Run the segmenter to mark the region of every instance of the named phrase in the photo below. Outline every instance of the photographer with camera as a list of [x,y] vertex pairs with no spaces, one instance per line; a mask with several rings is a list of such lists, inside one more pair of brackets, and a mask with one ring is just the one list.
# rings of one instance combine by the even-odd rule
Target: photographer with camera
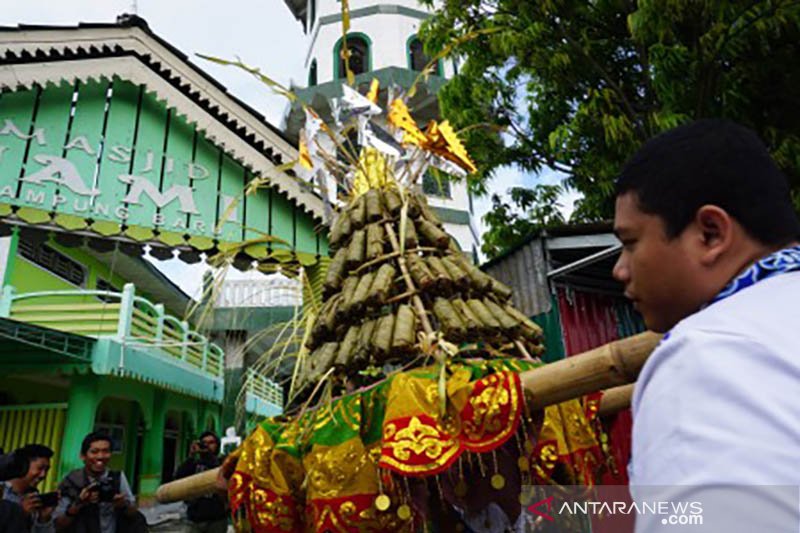
[[[193,531],[200,533],[224,533],[228,526],[226,501],[216,493],[211,493],[187,502],[187,516],[193,527]],[[189,458],[179,466],[175,473],[175,479],[179,479],[218,467],[222,464],[222,459],[219,454],[220,446],[220,439],[213,431],[206,431],[200,435],[199,439],[191,444]]]
[[15,455],[26,460],[28,465],[27,469],[24,474],[5,482],[3,488],[3,500],[16,504],[21,508],[25,516],[26,526],[25,530],[40,533],[53,533],[55,529],[53,518],[53,512],[59,500],[58,492],[40,494],[37,489],[37,485],[44,480],[47,476],[53,451],[46,446],[38,444],[29,444],[16,451]]
[[56,510],[56,527],[58,531],[68,530],[77,533],[136,533],[147,531],[147,526],[143,516],[138,511],[133,494],[123,472],[109,470],[107,466],[111,458],[111,438],[102,432],[92,432],[82,440],[80,459],[84,462],[84,468],[74,470],[67,475],[58,487],[62,497]]
[[[27,531],[26,526],[25,517],[20,506],[12,502],[0,498],[0,533],[23,533]],[[5,454],[0,447],[0,482],[2,482],[25,475],[28,469],[28,462],[26,458],[16,453]]]

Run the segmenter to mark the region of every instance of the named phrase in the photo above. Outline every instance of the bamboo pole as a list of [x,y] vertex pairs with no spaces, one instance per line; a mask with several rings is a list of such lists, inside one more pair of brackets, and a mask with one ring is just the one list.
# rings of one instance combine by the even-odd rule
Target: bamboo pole
[[611,388],[603,391],[603,395],[600,402],[599,413],[600,416],[607,416],[615,414],[622,410],[630,407],[634,384],[633,383]]
[[[609,389],[601,400],[600,415],[611,414],[629,405],[632,386],[647,358],[661,339],[660,335],[648,332],[607,344],[598,348],[520,374],[522,385],[527,394],[529,408],[535,410],[600,390]],[[161,503],[192,499],[216,490],[219,467],[196,475],[162,485],[156,493],[156,499]]]
[[528,401],[529,408],[535,410],[593,392],[634,382],[645,361],[660,340],[661,336],[648,332],[607,344],[589,351],[520,374],[522,386],[531,396]]

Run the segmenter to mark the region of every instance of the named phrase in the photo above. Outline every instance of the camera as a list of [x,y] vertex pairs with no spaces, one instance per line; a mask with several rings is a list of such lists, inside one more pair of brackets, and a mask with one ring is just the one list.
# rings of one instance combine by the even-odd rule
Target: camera
[[112,502],[116,492],[112,482],[106,479],[93,484],[89,489],[93,492],[99,492],[99,502]]
[[47,493],[42,493],[38,495],[40,501],[43,508],[55,507],[58,503],[59,499],[59,492],[49,492]]

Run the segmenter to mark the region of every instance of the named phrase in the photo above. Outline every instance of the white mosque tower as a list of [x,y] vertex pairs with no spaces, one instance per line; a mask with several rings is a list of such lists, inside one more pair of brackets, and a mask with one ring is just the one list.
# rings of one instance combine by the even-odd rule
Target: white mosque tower
[[[364,93],[373,78],[379,79],[382,90],[394,84],[407,89],[413,84],[419,72],[429,63],[417,35],[421,22],[432,14],[415,0],[350,0],[350,28],[347,38],[348,47],[351,52],[350,67],[355,74],[358,87]],[[304,62],[307,79],[303,81],[304,87],[293,87],[302,102],[309,104],[326,119],[330,119],[329,98],[341,96],[341,88],[345,75],[343,63],[339,54],[342,42],[341,0],[284,0],[296,19],[302,24],[309,43]],[[472,200],[464,183],[444,183],[441,188],[433,178],[424,180],[423,189],[449,233],[454,236],[464,252],[477,261],[477,251],[480,247],[478,234],[473,219]],[[445,78],[454,75],[457,64],[450,59],[438,62],[436,75],[432,75],[418,87],[416,96],[408,103],[414,117],[423,128],[431,118],[439,118],[438,104],[435,93],[443,85]],[[285,120],[287,136],[295,140],[304,122],[304,114],[298,105],[289,109]]]

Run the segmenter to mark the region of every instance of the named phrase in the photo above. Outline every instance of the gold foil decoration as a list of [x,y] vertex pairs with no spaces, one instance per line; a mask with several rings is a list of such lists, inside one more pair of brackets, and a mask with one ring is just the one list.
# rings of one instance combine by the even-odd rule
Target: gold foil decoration
[[371,102],[377,104],[378,99],[379,87],[379,81],[377,78],[373,78],[370,87],[369,91],[366,96]]
[[381,494],[375,498],[374,504],[376,509],[382,512],[386,511],[390,508],[391,504],[391,499],[385,494]]
[[411,519],[411,508],[406,504],[402,504],[397,510],[397,515],[400,519],[405,521]]
[[491,479],[491,484],[494,489],[499,490],[504,489],[506,481],[504,477],[500,474],[494,474]]

